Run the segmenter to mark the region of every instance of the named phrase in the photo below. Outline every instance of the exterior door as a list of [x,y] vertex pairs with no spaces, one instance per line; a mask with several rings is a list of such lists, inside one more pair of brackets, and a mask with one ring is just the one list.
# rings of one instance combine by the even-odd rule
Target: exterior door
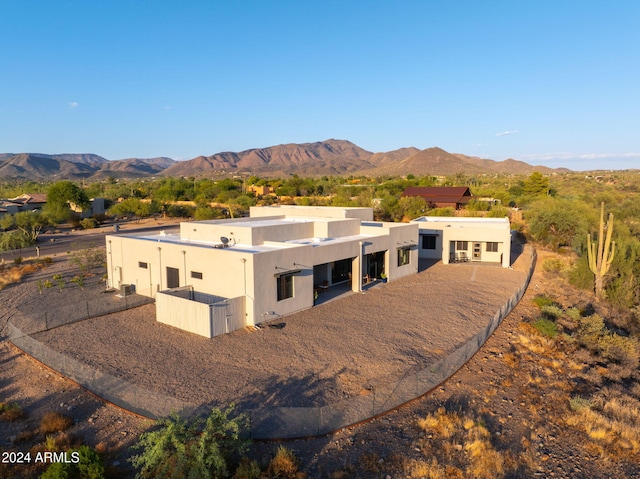
[[482,243],[477,242],[473,242],[473,260],[476,261],[480,261],[481,259]]
[[166,270],[166,280],[167,288],[171,289],[172,288],[176,288],[180,286],[179,283],[179,271],[177,268],[167,267]]

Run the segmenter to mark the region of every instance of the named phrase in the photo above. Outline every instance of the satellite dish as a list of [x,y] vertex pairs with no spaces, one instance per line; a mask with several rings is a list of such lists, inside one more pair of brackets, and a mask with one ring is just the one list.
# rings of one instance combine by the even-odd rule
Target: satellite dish
[[228,238],[224,236],[223,236],[219,238],[221,239],[220,240],[222,244],[226,246],[229,242],[229,238]]

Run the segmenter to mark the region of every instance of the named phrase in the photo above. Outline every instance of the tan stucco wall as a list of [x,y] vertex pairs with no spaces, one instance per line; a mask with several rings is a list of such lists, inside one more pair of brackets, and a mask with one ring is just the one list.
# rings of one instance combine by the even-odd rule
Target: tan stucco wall
[[[422,258],[442,259],[444,264],[448,264],[451,255],[454,251],[450,242],[465,241],[469,242],[467,252],[470,260],[473,260],[472,256],[473,242],[481,243],[481,262],[501,262],[503,267],[510,267],[510,258],[511,236],[509,221],[499,222],[493,219],[485,222],[481,219],[456,223],[456,218],[451,218],[451,222],[442,221],[434,222],[418,222],[420,234],[428,234],[437,235],[436,250],[428,250],[422,249],[422,240],[419,241],[419,253]],[[486,242],[498,242],[498,252],[486,252]]]

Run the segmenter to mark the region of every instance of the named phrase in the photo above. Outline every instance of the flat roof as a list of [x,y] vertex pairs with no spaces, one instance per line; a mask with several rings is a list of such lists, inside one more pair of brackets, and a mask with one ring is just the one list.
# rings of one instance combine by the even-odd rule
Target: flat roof
[[223,249],[227,251],[232,251],[246,253],[257,253],[277,250],[295,246],[275,242],[271,242],[259,245],[251,245],[242,243],[230,244],[227,248],[222,248],[222,243],[217,241],[186,239],[182,238],[179,233],[163,233],[147,235],[118,235],[118,237],[123,237],[160,243],[165,243],[213,249]]
[[467,226],[472,227],[478,226],[487,227],[510,227],[509,219],[505,217],[499,218],[471,217],[455,217],[433,216],[422,216],[411,221],[411,222],[422,223],[447,223],[448,226],[459,227],[463,227]]
[[326,221],[331,218],[309,218],[299,217],[293,218],[287,217],[285,218],[281,217],[266,217],[258,219],[249,219],[248,217],[246,221],[207,220],[191,222],[190,224],[202,224],[218,226],[228,226],[250,228],[256,228],[270,226],[303,223],[308,223]]

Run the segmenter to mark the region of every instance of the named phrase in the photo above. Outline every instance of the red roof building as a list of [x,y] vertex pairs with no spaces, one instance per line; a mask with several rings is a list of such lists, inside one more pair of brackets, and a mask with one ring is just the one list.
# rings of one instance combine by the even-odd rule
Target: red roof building
[[468,187],[409,187],[400,195],[404,197],[418,196],[423,198],[433,207],[450,207],[459,209],[468,203],[472,196]]

